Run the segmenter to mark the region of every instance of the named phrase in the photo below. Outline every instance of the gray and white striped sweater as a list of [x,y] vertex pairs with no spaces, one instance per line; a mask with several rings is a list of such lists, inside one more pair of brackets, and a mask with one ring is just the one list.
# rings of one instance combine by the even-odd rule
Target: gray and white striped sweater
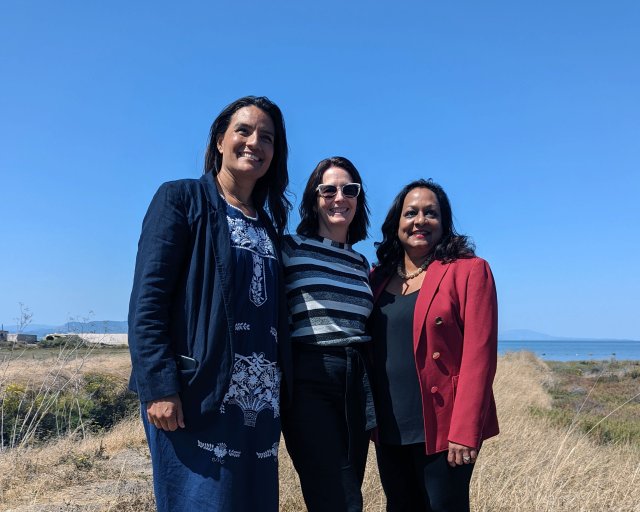
[[340,346],[369,341],[370,337],[365,334],[365,324],[372,310],[372,293],[368,282],[369,266],[365,257],[352,249],[350,246],[319,237],[307,237],[296,235],[286,235],[283,242],[283,260],[292,342],[297,342],[328,346]]

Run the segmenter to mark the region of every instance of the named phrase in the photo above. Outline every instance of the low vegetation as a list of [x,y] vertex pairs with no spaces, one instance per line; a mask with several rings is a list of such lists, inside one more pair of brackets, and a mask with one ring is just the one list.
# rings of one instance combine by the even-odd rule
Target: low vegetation
[[532,408],[532,414],[548,418],[557,426],[582,433],[602,444],[614,445],[624,441],[640,445],[640,361],[581,361],[564,363],[552,362],[548,363],[555,378],[546,386],[553,400],[551,409]]
[[[512,353],[500,358],[495,388],[502,433],[483,445],[472,479],[472,510],[487,512],[637,511],[640,501],[640,442],[632,432],[637,419],[638,370],[636,363],[544,363],[528,353]],[[80,429],[48,442],[24,442],[14,449],[5,449],[0,455],[0,509],[16,512],[95,511],[145,512],[154,510],[149,458],[140,421],[135,414],[98,433]],[[93,385],[96,401],[104,384],[109,396],[126,382],[129,362],[126,352],[111,351],[107,354],[93,352],[80,360],[69,359],[70,371],[85,388]],[[282,445],[280,454],[281,482],[281,510],[285,512],[304,511],[296,475]],[[53,366],[40,358],[13,362],[21,367],[0,371],[2,397],[6,395],[8,386],[23,383],[27,373],[32,383],[49,375],[42,367]],[[385,510],[385,501],[375,469],[375,457],[372,449],[364,485],[365,511],[376,512]],[[606,437],[582,420],[588,419],[602,425],[614,419],[624,426],[619,429],[608,428]]]
[[[127,390],[123,372],[116,367],[110,374],[109,368],[96,370],[96,360],[104,361],[104,353],[86,346],[71,337],[66,344],[57,346],[49,350],[9,351],[2,353],[3,358],[0,368],[0,449],[13,448],[26,444],[33,445],[42,441],[78,432],[84,435],[111,427],[118,421],[132,414],[137,408],[137,398]],[[127,351],[119,351],[120,359],[126,358],[124,365],[128,364]],[[111,354],[119,354],[111,349]]]

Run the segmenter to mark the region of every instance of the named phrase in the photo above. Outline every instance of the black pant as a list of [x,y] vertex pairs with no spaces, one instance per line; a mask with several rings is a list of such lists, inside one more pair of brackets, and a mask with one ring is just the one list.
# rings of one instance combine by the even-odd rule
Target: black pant
[[452,467],[448,465],[446,451],[426,456],[424,443],[401,446],[380,444],[376,446],[377,461],[382,485],[387,499],[387,512],[469,512],[469,486],[473,469],[473,464]]
[[348,392],[347,385],[352,371],[359,372],[350,364],[346,349],[334,349],[323,351],[304,347],[293,351],[294,379],[292,405],[282,413],[283,431],[287,448],[299,477],[306,506],[309,512],[361,512],[363,505],[361,487],[364,476],[370,434],[365,430],[366,418],[362,411],[362,395],[356,392]]

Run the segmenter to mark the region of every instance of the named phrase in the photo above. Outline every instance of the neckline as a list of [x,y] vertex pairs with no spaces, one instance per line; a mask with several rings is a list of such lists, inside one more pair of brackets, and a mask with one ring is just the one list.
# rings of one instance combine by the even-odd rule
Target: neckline
[[240,213],[245,218],[253,221],[257,221],[259,217],[258,216],[257,208],[255,217],[252,217],[248,215],[241,209],[229,203],[224,196],[224,195],[219,192],[220,197],[227,206],[232,208]]
[[418,289],[408,294],[395,294],[385,289],[384,289],[382,293],[384,293],[394,297],[410,297],[415,294],[419,293],[420,289]]
[[315,235],[306,237],[330,246],[343,249],[351,249],[351,244],[339,242],[333,240],[328,238],[323,237],[319,235]]

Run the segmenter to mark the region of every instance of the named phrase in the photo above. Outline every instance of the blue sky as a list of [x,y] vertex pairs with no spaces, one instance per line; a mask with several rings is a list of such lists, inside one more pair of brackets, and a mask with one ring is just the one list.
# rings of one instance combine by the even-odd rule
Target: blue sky
[[394,195],[408,180],[429,176],[444,186],[451,198],[458,228],[475,239],[478,254],[491,262],[498,286],[501,329],[533,329],[558,336],[640,338],[639,202],[640,182],[640,5],[637,1],[439,2],[428,0],[391,3],[367,1],[284,2],[104,2],[7,0],[0,7],[0,203],[0,322],[13,324],[21,302],[32,308],[34,323],[61,323],[72,317],[125,320],[140,223],[153,192],[163,181],[200,175],[208,131],[213,118],[228,103],[245,94],[268,95],[284,112],[289,137],[291,191],[299,196],[307,177],[319,159],[334,155],[348,156],[362,173],[373,214],[370,238],[355,247],[374,261],[373,242],[380,239],[379,226]]

